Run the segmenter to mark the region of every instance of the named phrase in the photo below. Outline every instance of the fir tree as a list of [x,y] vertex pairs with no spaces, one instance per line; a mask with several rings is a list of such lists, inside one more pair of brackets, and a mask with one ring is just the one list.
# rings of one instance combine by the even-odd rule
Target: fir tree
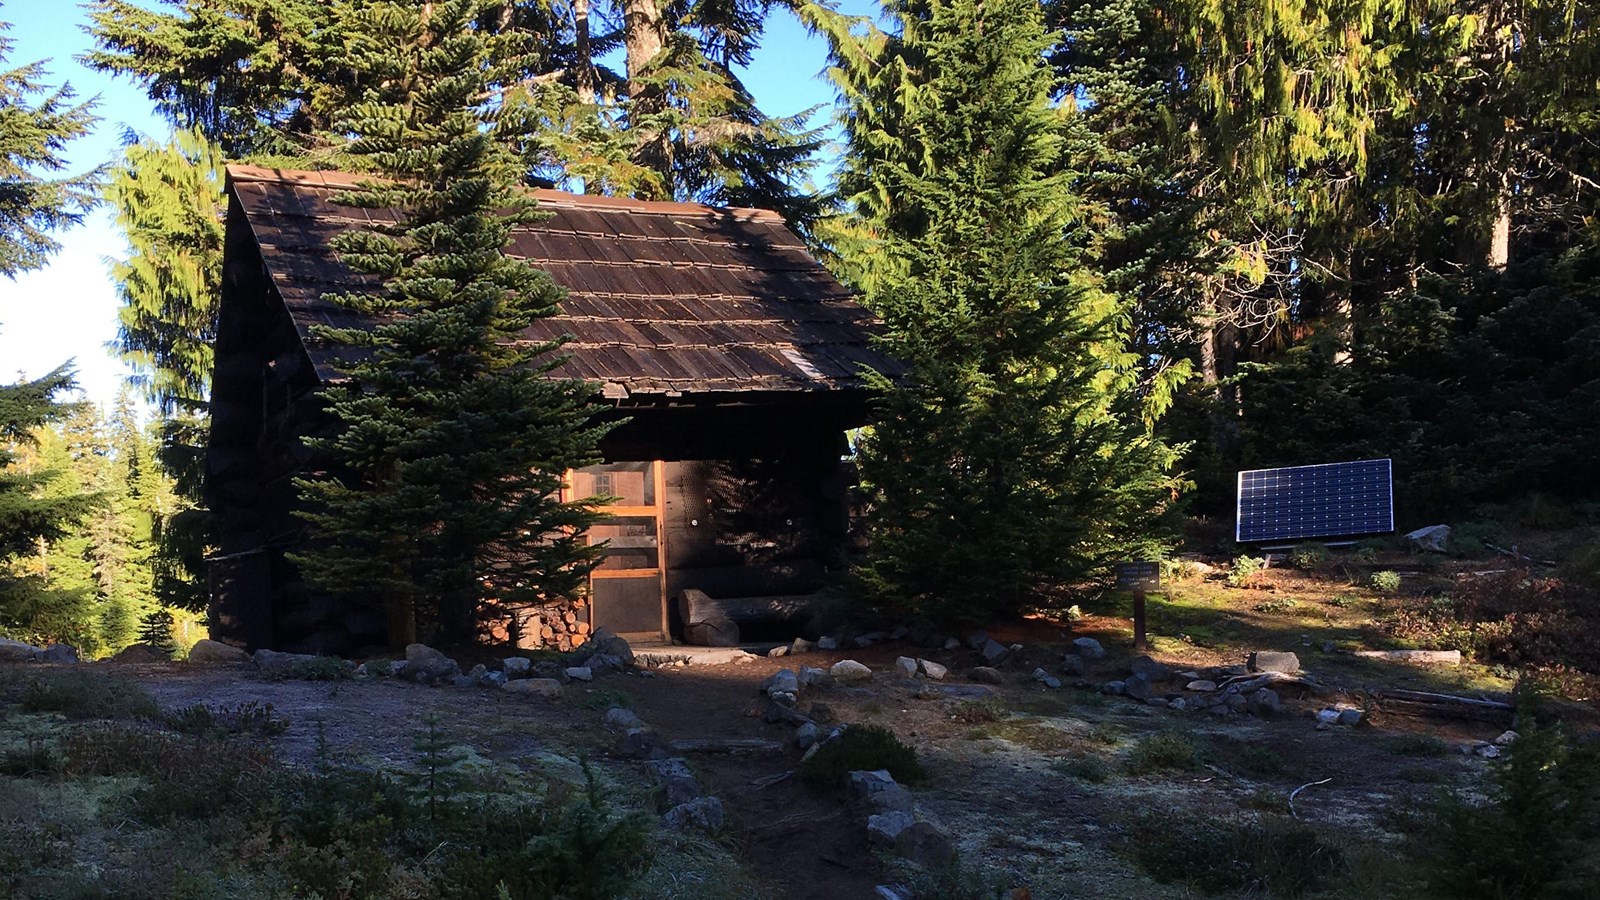
[[296,558],[309,579],[330,592],[384,599],[395,643],[413,640],[418,616],[447,640],[471,637],[489,598],[510,602],[557,599],[577,592],[597,557],[582,533],[597,515],[590,506],[558,499],[566,469],[594,463],[600,429],[591,423],[592,387],[550,377],[556,346],[517,342],[533,319],[552,314],[563,294],[545,273],[503,254],[511,229],[537,216],[532,201],[508,184],[503,136],[484,126],[475,109],[485,86],[485,40],[470,25],[474,4],[457,0],[419,11],[400,4],[375,4],[363,14],[363,39],[351,43],[351,68],[360,73],[367,99],[350,109],[344,128],[355,137],[351,149],[384,176],[340,197],[342,203],[394,209],[404,217],[401,226],[345,234],[334,245],[348,266],[383,278],[383,289],[328,298],[374,320],[372,329],[319,329],[318,338],[358,351],[344,354],[345,381],[323,391],[338,433],[312,442],[328,463],[325,471],[300,480],[312,535]]
[[141,618],[137,636],[140,643],[162,652],[170,654],[177,650],[173,632],[175,621],[172,613],[164,609],[158,609],[147,614]]
[[1135,359],[1125,350],[1128,306],[1079,269],[1080,206],[1062,162],[1069,121],[1050,99],[1056,84],[1043,58],[1051,44],[1037,5],[1026,0],[921,0],[891,6],[900,32],[854,37],[847,23],[818,11],[814,19],[832,39],[846,97],[851,154],[842,181],[857,201],[858,233],[869,236],[885,264],[869,279],[866,300],[885,320],[884,350],[908,364],[910,372],[897,384],[879,375],[882,419],[861,442],[861,471],[870,496],[871,557],[860,573],[872,596],[951,622],[973,622],[1020,608],[1051,587],[1155,542],[1152,521],[1171,497],[1173,453],[1152,436],[1147,421],[1161,410],[1142,391]]

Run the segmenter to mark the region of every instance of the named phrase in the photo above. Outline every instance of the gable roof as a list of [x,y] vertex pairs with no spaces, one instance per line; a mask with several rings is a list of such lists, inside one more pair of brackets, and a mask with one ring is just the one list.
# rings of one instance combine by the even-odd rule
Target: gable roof
[[[807,251],[775,212],[579,195],[551,190],[532,191],[549,219],[515,230],[507,254],[534,262],[570,291],[559,315],[534,322],[526,337],[542,341],[571,335],[562,352],[570,357],[553,374],[601,383],[608,398],[735,392],[801,392],[861,389],[863,366],[892,374],[902,368],[869,344],[877,321]],[[335,204],[331,196],[356,184],[362,175],[228,166],[229,189],[238,200],[271,277],[323,381],[335,379],[332,350],[311,338],[309,325],[361,325],[360,316],[321,298],[326,293],[375,286],[376,279],[352,271],[337,260],[327,243],[336,234],[374,222],[397,222],[395,213]]]

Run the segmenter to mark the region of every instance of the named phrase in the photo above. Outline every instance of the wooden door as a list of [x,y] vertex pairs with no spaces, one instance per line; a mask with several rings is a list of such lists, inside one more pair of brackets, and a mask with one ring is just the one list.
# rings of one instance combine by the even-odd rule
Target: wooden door
[[600,565],[591,573],[590,629],[606,628],[631,641],[663,641],[667,639],[666,556],[664,520],[665,498],[664,467],[661,461],[607,463],[569,472],[568,489],[572,498],[607,496],[617,498],[606,509],[609,518],[589,531],[590,544],[607,543]]

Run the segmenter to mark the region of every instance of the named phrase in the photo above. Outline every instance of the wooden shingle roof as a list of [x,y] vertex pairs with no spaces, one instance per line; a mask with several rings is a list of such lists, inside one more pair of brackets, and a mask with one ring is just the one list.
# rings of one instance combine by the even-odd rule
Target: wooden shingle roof
[[[554,374],[602,383],[607,396],[649,398],[711,393],[822,391],[860,389],[863,366],[894,374],[900,367],[870,346],[876,320],[807,251],[778,215],[767,211],[597,197],[541,189],[533,192],[550,218],[515,232],[508,253],[535,262],[570,292],[558,316],[536,322],[527,335],[536,341],[572,336],[562,351],[570,357]],[[393,213],[335,204],[332,195],[357,183],[357,175],[229,166],[230,188],[243,210],[267,268],[323,380],[335,378],[330,350],[316,345],[307,326],[360,324],[351,312],[322,299],[323,294],[375,283],[341,264],[327,245],[333,235],[377,221],[395,221]]]

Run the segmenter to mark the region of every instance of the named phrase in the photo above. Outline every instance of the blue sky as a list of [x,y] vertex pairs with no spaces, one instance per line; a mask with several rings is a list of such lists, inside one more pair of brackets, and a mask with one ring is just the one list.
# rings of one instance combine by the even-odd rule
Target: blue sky
[[[0,383],[40,375],[69,360],[74,361],[84,393],[96,403],[110,403],[128,370],[106,349],[116,335],[116,290],[107,272],[107,259],[125,255],[126,247],[103,207],[81,225],[57,236],[63,247],[46,268],[0,282]],[[15,43],[7,68],[41,59],[49,60],[49,84],[70,83],[82,98],[97,96],[100,121],[94,132],[69,148],[73,171],[90,170],[117,157],[123,135],[130,129],[148,135],[165,136],[167,125],[152,114],[151,104],[140,88],[125,80],[115,80],[80,66],[73,58],[91,47],[81,6],[49,0],[11,0],[0,6],[0,20],[12,23],[8,35]],[[824,42],[808,34],[789,13],[775,10],[753,65],[742,76],[767,114],[787,116],[820,104],[824,107],[813,124],[827,123],[835,93],[821,74],[827,60]],[[841,5],[851,12],[864,12],[875,6],[868,0],[849,0]]]

